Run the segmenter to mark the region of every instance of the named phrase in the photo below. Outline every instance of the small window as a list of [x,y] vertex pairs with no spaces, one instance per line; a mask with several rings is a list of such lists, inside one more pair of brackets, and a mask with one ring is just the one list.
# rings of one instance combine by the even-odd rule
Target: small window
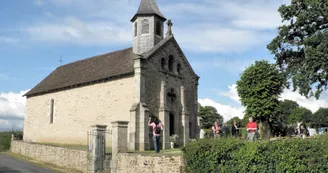
[[161,69],[164,70],[165,70],[166,62],[165,58],[162,58],[161,61]]
[[149,33],[149,20],[146,19],[142,21],[142,34],[146,34]]
[[54,108],[54,99],[51,99],[50,104],[50,124],[54,123],[53,122]]
[[177,64],[177,72],[180,76],[181,70],[181,64]]
[[168,101],[171,103],[175,103],[173,102],[175,101],[177,96],[174,89],[172,88],[170,88],[167,94]]
[[171,54],[169,57],[168,66],[169,64],[169,71],[173,72],[174,58]]
[[158,21],[156,23],[156,35],[161,36],[162,36],[162,32],[161,23],[162,22]]
[[135,22],[134,27],[134,37],[138,36],[137,35],[137,22]]

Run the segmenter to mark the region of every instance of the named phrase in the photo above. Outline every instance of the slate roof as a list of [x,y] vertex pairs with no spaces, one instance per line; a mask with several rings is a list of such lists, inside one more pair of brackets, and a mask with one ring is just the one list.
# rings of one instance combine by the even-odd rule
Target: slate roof
[[128,48],[126,49],[117,51],[89,58],[75,62],[65,65],[59,67],[49,75],[36,86],[23,96],[31,96],[43,94],[51,92],[88,84],[111,79],[111,78],[120,77],[125,75],[134,74],[133,60],[139,57],[138,55],[134,54],[132,48]]
[[165,21],[166,19],[160,11],[157,5],[155,0],[142,0],[140,4],[139,8],[137,12],[131,20],[132,23],[136,18],[137,16],[148,15],[156,15],[161,18]]

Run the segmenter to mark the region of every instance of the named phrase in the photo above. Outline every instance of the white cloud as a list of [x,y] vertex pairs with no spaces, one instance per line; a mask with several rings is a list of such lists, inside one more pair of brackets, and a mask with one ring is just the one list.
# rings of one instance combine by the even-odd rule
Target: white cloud
[[11,37],[4,36],[0,36],[0,44],[1,42],[11,44],[19,42],[19,39]]
[[[240,0],[230,1],[205,0],[200,3],[196,1],[170,2],[158,1],[160,9],[167,18],[173,19],[173,32],[181,46],[189,51],[200,52],[242,52],[263,44],[267,44],[274,36],[275,32],[264,32],[268,29],[271,31],[277,27],[280,23],[280,17],[277,11],[280,4],[288,0],[281,0],[265,2],[258,0],[250,0],[246,3]],[[68,12],[60,15],[47,13],[46,16],[79,16],[77,17],[68,17],[47,23],[41,23],[32,26],[28,26],[27,32],[31,38],[40,41],[88,45],[104,45],[131,44],[132,40],[132,25],[129,21],[138,9],[139,1],[126,0],[114,1],[63,0],[50,0],[47,5],[55,6]]]
[[274,29],[281,25],[282,20],[278,11],[279,6],[282,4],[290,3],[290,0],[265,1],[256,1],[252,0],[247,3],[243,2],[236,3],[235,1],[221,2],[222,7],[227,10],[221,11],[226,15],[231,16],[232,20],[232,24],[238,27],[242,28],[246,28],[258,30]]
[[315,98],[311,98],[307,99],[306,97],[302,96],[296,92],[294,92],[290,89],[285,89],[282,95],[281,96],[281,100],[288,99],[288,100],[292,100],[296,102],[301,106],[306,108],[312,111],[313,113],[317,111],[320,107],[327,108],[328,108],[328,100],[322,98],[317,100]]
[[34,0],[34,4],[38,6],[41,6],[42,4],[41,0]]
[[[232,84],[234,85],[228,86],[230,91],[224,92],[220,92],[219,95],[228,97],[229,98],[233,101],[239,104],[239,106],[235,107],[229,105],[225,105],[214,101],[208,98],[203,99],[199,99],[199,103],[203,106],[212,106],[216,108],[220,114],[224,116],[224,121],[227,121],[233,117],[237,116],[242,119],[244,115],[243,111],[246,109],[241,105],[240,98],[237,93],[236,84]],[[280,100],[288,99],[296,102],[301,106],[306,108],[312,111],[313,113],[317,111],[320,107],[327,108],[328,108],[328,100],[326,99],[321,99],[323,98],[316,100],[315,98],[311,98],[307,99],[306,97],[302,96],[296,92],[291,92],[293,91],[289,89],[285,89],[281,96]]]
[[54,15],[53,14],[49,12],[46,12],[45,15],[50,18]]
[[231,99],[240,105],[241,105],[240,98],[238,95],[237,89],[237,85],[236,84],[232,84],[234,85],[228,86],[229,90],[228,92],[220,92],[219,94],[223,96],[225,96]]
[[198,102],[203,106],[211,106],[217,109],[218,113],[223,116],[225,122],[229,120],[234,117],[238,117],[241,119],[242,119],[244,115],[243,111],[244,113],[245,108],[241,106],[239,107],[233,107],[229,105],[226,105],[218,103],[208,98],[204,98],[206,99],[199,99]]
[[18,93],[11,92],[7,93],[0,93],[0,118],[1,130],[3,130],[6,128],[11,128],[13,124],[17,127],[22,128],[24,118],[25,110],[26,98],[22,96],[28,91],[22,91]]
[[189,51],[202,52],[242,52],[248,50],[253,47],[267,42],[267,41],[271,36],[261,33],[257,33],[252,31],[232,28],[223,28],[219,26],[191,26],[187,26],[173,28],[173,32],[175,32],[176,37],[181,46],[182,47],[188,49]]
[[30,36],[30,38],[38,40],[62,43],[71,43],[83,45],[98,45],[121,44],[126,43],[131,41],[132,37],[131,33],[127,30],[117,25],[104,22],[95,22],[85,23],[78,19],[74,17],[68,17],[55,24],[43,24],[36,26],[28,28],[27,31]]

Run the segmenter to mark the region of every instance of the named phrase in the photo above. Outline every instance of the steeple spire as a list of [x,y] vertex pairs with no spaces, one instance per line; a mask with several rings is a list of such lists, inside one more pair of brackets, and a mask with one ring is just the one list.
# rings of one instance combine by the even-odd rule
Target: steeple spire
[[139,8],[137,12],[131,20],[133,23],[137,16],[154,15],[158,16],[160,18],[165,21],[166,21],[166,19],[160,11],[156,3],[156,0],[141,0],[141,2]]

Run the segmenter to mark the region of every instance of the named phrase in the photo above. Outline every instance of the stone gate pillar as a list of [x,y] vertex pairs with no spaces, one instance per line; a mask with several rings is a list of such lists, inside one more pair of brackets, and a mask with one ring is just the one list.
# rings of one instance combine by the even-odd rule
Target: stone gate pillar
[[105,142],[104,138],[105,138],[106,125],[94,125],[90,127],[92,127],[92,131],[89,134],[90,139],[91,139],[89,148],[91,149],[91,162],[89,162],[89,172],[93,173],[99,171],[103,169],[103,164],[105,157],[105,146]]
[[128,150],[128,123],[130,122],[124,121],[114,121],[116,122],[112,122],[112,158],[110,163],[111,173],[116,173],[117,171],[117,165],[118,153],[126,153]]

